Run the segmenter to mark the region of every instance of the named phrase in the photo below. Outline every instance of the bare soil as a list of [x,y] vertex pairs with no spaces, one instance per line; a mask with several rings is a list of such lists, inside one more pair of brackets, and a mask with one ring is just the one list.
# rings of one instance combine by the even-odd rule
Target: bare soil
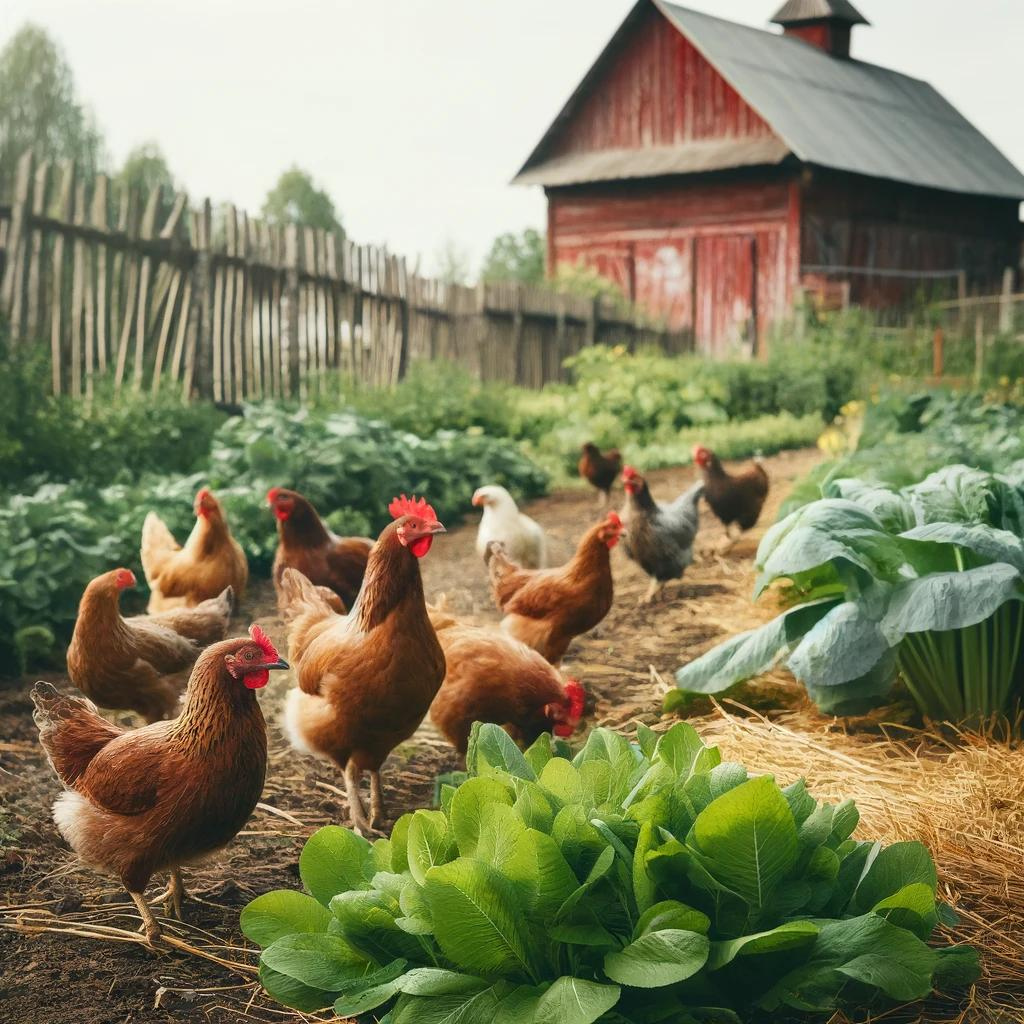
[[[168,924],[168,933],[191,947],[155,954],[122,933],[138,926],[137,912],[117,883],[79,866],[51,821],[50,806],[60,790],[38,745],[28,694],[34,678],[0,683],[0,926],[0,1017],[9,1024],[118,1024],[172,1021],[294,1021],[312,1019],[284,1013],[264,998],[252,971],[258,956],[238,931],[238,912],[253,897],[272,888],[298,887],[297,856],[306,837],[323,824],[348,821],[340,777],[329,765],[289,750],[277,723],[281,702],[293,680],[277,677],[260,696],[271,734],[271,759],[263,802],[247,828],[222,855],[186,875],[188,925]],[[651,607],[638,605],[647,578],[617,550],[614,554],[616,602],[605,622],[571,647],[565,667],[581,679],[593,697],[595,722],[628,728],[632,720],[657,721],[663,691],[674,670],[724,636],[754,626],[771,613],[750,603],[753,552],[794,480],[806,473],[820,456],[811,450],[780,454],[766,461],[774,484],[760,526],[725,555],[704,554],[680,583],[670,584],[664,601]],[[423,563],[428,599],[444,594],[453,612],[479,622],[499,621],[490,602],[484,569],[473,548],[475,522],[469,522],[440,540]],[[457,756],[427,723],[385,766],[385,781],[391,818],[432,802],[436,774],[457,767]],[[567,558],[584,528],[601,514],[591,491],[571,490],[537,501],[527,509],[549,532],[553,560]],[[283,631],[268,582],[254,587],[236,627],[258,620],[283,647]],[[652,473],[652,488],[658,497],[672,497],[693,479],[692,469]],[[703,509],[699,546],[711,550],[724,538],[720,525]],[[11,930],[31,911],[52,913],[48,931]],[[764,705],[772,704],[779,691],[770,684],[757,691]],[[791,707],[799,700],[786,690],[783,703]],[[50,677],[59,686],[70,686],[65,676]],[[100,927],[119,930],[97,938]]]

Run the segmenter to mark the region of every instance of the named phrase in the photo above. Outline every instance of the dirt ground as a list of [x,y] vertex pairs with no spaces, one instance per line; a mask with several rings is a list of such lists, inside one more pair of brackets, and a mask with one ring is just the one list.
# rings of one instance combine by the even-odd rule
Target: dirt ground
[[[39,747],[30,714],[30,680],[0,683],[0,927],[0,1017],[9,1024],[120,1024],[164,1021],[309,1020],[284,1013],[263,999],[252,970],[257,956],[238,931],[238,912],[253,897],[272,888],[298,887],[297,857],[305,838],[323,824],[348,821],[339,777],[330,766],[289,750],[276,723],[283,697],[293,680],[276,677],[260,697],[271,733],[271,759],[263,801],[247,828],[221,856],[186,875],[188,925],[168,928],[194,949],[192,953],[174,950],[158,955],[112,931],[107,942],[95,937],[98,928],[135,929],[136,910],[116,883],[78,866],[50,819],[50,807],[59,790]],[[760,526],[723,557],[708,553],[653,607],[638,605],[647,578],[617,550],[613,557],[617,601],[604,623],[570,649],[565,668],[581,679],[595,701],[594,721],[623,727],[633,720],[656,721],[661,695],[674,670],[722,637],[757,624],[771,613],[751,605],[752,557],[765,525],[772,523],[792,481],[807,472],[819,456],[812,450],[780,454],[766,461],[774,484]],[[441,538],[423,563],[428,599],[444,594],[453,612],[479,622],[499,620],[490,601],[483,567],[473,549],[475,520]],[[436,774],[456,767],[456,756],[427,723],[385,766],[385,783],[392,817],[431,802]],[[566,491],[536,502],[527,509],[549,532],[553,560],[568,557],[581,530],[600,515],[590,491]],[[283,632],[268,583],[256,585],[237,624],[239,631],[258,619],[283,646]],[[689,469],[653,473],[650,478],[655,496],[672,497],[693,479]],[[10,929],[30,911],[53,913],[50,926],[64,930],[27,933]],[[699,547],[711,548],[722,539],[721,526],[703,509]]]

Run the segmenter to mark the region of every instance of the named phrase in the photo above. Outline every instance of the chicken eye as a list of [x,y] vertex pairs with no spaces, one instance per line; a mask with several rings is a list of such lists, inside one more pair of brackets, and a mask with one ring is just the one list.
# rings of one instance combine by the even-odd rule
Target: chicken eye
[[254,652],[251,650],[249,650],[244,653],[244,659],[251,662],[254,658]]

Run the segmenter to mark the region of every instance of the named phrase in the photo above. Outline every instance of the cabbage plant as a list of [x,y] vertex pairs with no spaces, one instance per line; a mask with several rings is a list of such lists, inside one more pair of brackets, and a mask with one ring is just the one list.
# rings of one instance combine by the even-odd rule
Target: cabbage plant
[[826,497],[798,509],[766,532],[757,554],[756,596],[783,580],[791,607],[760,629],[740,634],[681,668],[667,707],[679,707],[691,693],[720,693],[782,661],[824,712],[860,711],[888,694],[899,677],[923,714],[936,720],[975,721],[1011,710],[1022,695],[1024,622],[1024,498],[1009,479],[961,466],[951,466],[900,492],[854,479],[836,480],[826,486]]
[[771,776],[752,777],[740,764],[723,762],[718,748],[704,746],[692,726],[679,722],[661,736],[641,726],[637,745],[606,729],[596,729],[575,757],[543,735],[524,755],[497,725],[475,726],[467,758],[469,778],[456,788],[444,787],[439,810],[418,810],[399,819],[389,837],[371,843],[342,827],[327,826],[309,838],[298,862],[305,891],[281,890],[258,897],[242,911],[241,930],[261,947],[260,977],[269,994],[287,1005],[308,1012],[331,1007],[340,1018],[369,1013],[389,1024],[448,1024],[737,1023],[756,1012],[861,1010],[924,998],[934,989],[967,985],[977,976],[976,954],[969,947],[928,945],[938,923],[956,920],[936,898],[936,870],[926,847],[913,842],[888,845],[852,838],[859,817],[853,802],[818,803],[800,781],[782,789]]

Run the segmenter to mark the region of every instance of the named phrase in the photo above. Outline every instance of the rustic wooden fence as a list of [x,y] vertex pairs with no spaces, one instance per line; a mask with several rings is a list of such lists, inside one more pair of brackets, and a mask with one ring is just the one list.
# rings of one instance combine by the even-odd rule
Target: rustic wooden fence
[[13,343],[48,345],[54,392],[90,397],[101,380],[112,379],[114,390],[151,391],[174,388],[186,399],[196,395],[231,404],[265,397],[300,398],[329,386],[339,372],[362,386],[392,386],[415,360],[451,360],[479,378],[536,387],[563,377],[562,361],[585,346],[601,342],[659,345],[671,353],[688,350],[690,338],[660,329],[623,304],[512,284],[451,285],[411,273],[404,259],[318,229],[263,224],[229,205],[215,214],[209,200],[191,208],[186,196],[117,190],[104,174],[86,181],[70,163],[55,167],[28,154],[19,163],[11,202],[0,207],[0,308],[8,318]]

